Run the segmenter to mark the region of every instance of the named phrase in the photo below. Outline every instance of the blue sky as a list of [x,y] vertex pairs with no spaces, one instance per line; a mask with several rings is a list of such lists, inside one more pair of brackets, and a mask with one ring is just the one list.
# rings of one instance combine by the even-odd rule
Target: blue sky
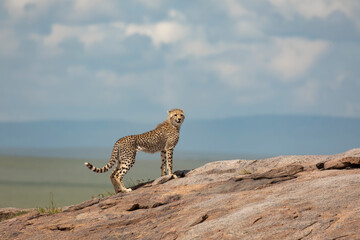
[[0,121],[20,121],[54,119],[73,119],[80,120],[103,119],[120,119],[142,121],[158,121],[166,116],[166,110],[176,107],[184,109],[189,119],[205,119],[264,114],[296,114],[353,117],[360,118],[360,0],[301,0],[238,1],[232,0],[213,1],[147,0],[121,1],[113,0],[2,0],[0,7]]

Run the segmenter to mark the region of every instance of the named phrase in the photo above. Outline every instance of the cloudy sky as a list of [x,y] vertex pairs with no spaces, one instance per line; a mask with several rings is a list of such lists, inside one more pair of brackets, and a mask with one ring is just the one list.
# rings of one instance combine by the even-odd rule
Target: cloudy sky
[[139,0],[129,1],[107,0],[1,0],[0,8],[0,121],[18,121],[56,119],[119,119],[145,121],[163,119],[166,115],[165,110],[176,107],[183,108],[190,119],[197,119],[269,114],[297,114],[354,117],[360,118],[360,0],[279,0],[259,1],[214,0],[192,1]]

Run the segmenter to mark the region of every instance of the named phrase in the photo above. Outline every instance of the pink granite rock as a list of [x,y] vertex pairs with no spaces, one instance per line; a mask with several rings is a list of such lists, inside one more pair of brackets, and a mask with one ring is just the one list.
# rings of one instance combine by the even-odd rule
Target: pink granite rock
[[[61,213],[53,215],[46,215],[33,212],[0,222],[0,239],[152,239],[262,239],[360,239],[360,171],[358,163],[360,149],[354,149],[345,153],[327,156],[284,156],[262,160],[236,160],[212,162],[192,171],[184,173],[180,178],[167,180],[161,184],[146,184],[130,193],[122,193],[102,199],[91,200],[78,205],[68,207]],[[315,167],[323,163],[322,171]],[[334,165],[336,170],[332,170]]]

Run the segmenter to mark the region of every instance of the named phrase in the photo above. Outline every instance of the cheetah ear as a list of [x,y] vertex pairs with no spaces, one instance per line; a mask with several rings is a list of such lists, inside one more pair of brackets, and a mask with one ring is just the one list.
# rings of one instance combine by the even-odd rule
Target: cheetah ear
[[172,112],[169,110],[166,112],[169,114]]

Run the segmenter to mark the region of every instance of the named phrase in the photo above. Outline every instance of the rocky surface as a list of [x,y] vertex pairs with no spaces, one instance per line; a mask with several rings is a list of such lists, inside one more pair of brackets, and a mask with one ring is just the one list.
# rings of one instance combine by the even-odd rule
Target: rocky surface
[[0,221],[12,218],[19,215],[23,215],[24,214],[36,210],[34,209],[23,209],[10,207],[8,208],[0,208]]
[[65,207],[63,212],[53,215],[41,214],[35,211],[0,222],[0,239],[169,239],[322,239],[360,239],[360,149],[354,149],[344,153],[328,156],[283,156],[262,160],[236,160],[213,162],[191,171],[177,171],[178,178],[164,177],[152,183],[146,184],[127,194],[119,194],[102,199],[95,199],[73,206]]

